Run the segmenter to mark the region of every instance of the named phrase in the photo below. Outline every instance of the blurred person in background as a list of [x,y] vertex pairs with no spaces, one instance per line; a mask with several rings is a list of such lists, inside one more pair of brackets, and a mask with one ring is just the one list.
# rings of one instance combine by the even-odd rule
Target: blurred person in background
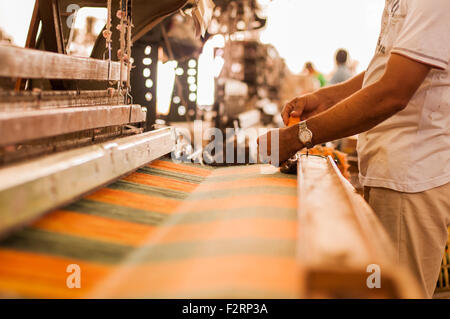
[[337,68],[330,81],[330,85],[333,85],[344,82],[352,77],[352,73],[348,65],[348,52],[344,49],[339,49],[336,54],[335,57]]
[[[349,66],[348,59],[349,55],[347,50],[343,49],[339,49],[335,55],[336,69],[329,83],[331,85],[339,84],[346,81],[351,78],[354,74]],[[332,142],[335,144],[336,149],[341,151],[344,139],[340,139]]]
[[325,87],[327,84],[327,82],[323,74],[315,69],[315,68],[312,62],[307,62],[305,65],[304,70],[310,78],[314,79],[314,80],[318,81],[319,87]]

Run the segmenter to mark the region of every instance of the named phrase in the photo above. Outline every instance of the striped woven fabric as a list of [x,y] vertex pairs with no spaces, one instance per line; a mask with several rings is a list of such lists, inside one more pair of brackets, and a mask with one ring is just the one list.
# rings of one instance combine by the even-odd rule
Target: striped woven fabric
[[[284,175],[269,167],[258,165],[215,169],[187,164],[177,164],[163,160],[158,160],[130,175],[64,208],[46,215],[30,226],[11,235],[0,243],[0,295],[8,297],[65,298],[161,298],[278,297],[289,298],[298,296],[298,276],[295,262],[296,220],[296,178]],[[81,288],[68,288],[66,282],[69,275],[66,268],[73,263],[81,267]]]

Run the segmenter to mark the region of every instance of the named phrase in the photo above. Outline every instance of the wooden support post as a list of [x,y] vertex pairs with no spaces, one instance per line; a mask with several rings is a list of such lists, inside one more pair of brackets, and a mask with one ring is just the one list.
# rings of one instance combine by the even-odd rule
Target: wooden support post
[[[31,19],[29,28],[25,45],[25,48],[35,48],[36,46],[36,41],[37,33],[39,28],[39,24],[41,20],[39,14],[39,1],[41,0],[35,0],[35,4]],[[19,91],[24,89],[25,85],[25,80],[20,78],[16,80],[15,91]]]
[[62,28],[60,16],[59,6],[57,0],[39,0],[39,14],[41,18],[42,22],[42,34],[46,51],[48,51],[65,54],[64,40],[62,32]]
[[[42,23],[42,37],[44,44],[45,50],[58,53],[65,54],[64,40],[62,33],[62,27],[59,12],[59,6],[57,0],[39,0],[39,13]],[[65,88],[63,81],[57,80],[52,79],[50,82],[54,90],[61,90]]]

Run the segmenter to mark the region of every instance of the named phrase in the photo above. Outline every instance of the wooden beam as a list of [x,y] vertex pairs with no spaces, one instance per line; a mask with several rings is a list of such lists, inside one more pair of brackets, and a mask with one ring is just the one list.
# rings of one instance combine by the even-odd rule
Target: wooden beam
[[[89,58],[76,57],[72,56],[44,51],[16,47],[4,44],[0,44],[0,77],[24,78],[39,79],[60,79],[77,80],[120,81],[120,62],[111,62],[111,77],[108,79],[108,73],[109,65],[108,61]],[[126,68],[124,67],[124,74],[126,74]]]
[[171,152],[175,145],[174,128],[166,128],[155,131],[114,140],[100,144],[60,153],[11,167],[0,169],[0,233],[4,234],[22,225],[30,222],[46,212],[61,206],[138,168],[153,160]]
[[[302,289],[305,297],[310,298],[318,297],[343,298],[411,298],[422,297],[414,278],[409,274],[408,270],[396,264],[395,252],[392,244],[387,234],[371,209],[361,196],[357,194],[353,187],[342,175],[331,157],[309,156],[303,156],[298,159],[298,246],[297,256],[299,267],[303,270],[305,279]],[[382,285],[380,289],[371,289],[367,286],[366,279],[372,274],[367,272],[368,265],[378,265],[381,270]]]
[[138,105],[117,105],[115,106],[94,106],[62,108],[45,110],[39,110],[15,112],[0,112],[0,145],[6,145],[35,139],[48,137],[96,128],[103,127],[121,125],[132,123],[144,122],[146,118],[146,109]]
[[54,108],[65,107],[79,107],[101,105],[118,105],[125,104],[125,91],[121,95],[118,90],[114,90],[113,92],[105,90],[90,90],[86,91],[4,91],[0,91],[0,112],[9,111],[19,111]]

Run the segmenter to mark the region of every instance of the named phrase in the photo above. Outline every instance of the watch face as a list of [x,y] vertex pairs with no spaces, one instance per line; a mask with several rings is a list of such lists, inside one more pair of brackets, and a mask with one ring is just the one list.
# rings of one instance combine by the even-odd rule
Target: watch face
[[299,135],[299,137],[300,141],[304,144],[311,141],[312,137],[312,133],[308,130],[302,130]]

